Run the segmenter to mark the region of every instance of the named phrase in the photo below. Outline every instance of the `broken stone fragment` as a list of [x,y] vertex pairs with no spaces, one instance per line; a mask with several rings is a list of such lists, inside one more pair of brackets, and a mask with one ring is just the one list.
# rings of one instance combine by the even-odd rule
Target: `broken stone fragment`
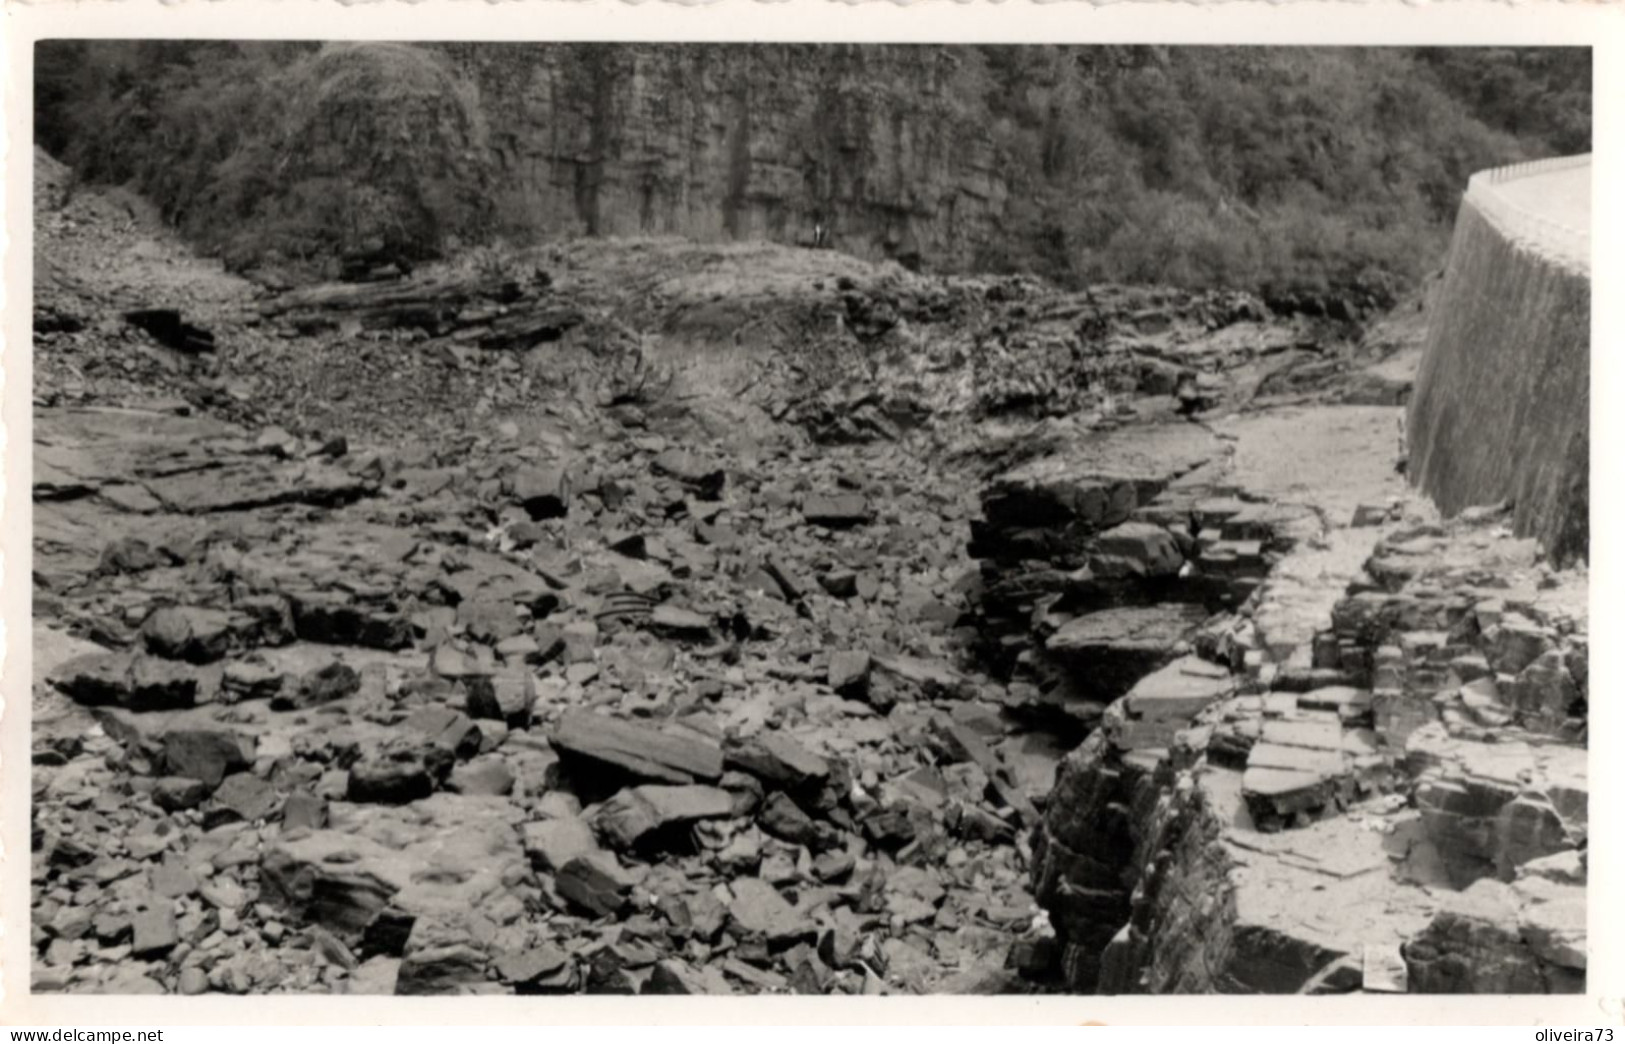
[[716,463],[685,450],[671,449],[661,453],[652,461],[651,466],[655,473],[673,478],[690,488],[701,498],[707,500],[720,500],[726,481],[726,472]]
[[361,676],[355,669],[340,661],[335,660],[307,673],[301,678],[297,687],[292,693],[280,692],[272,701],[273,709],[307,709],[328,704],[349,697],[361,689]]
[[197,807],[209,797],[210,787],[200,779],[173,776],[160,778],[154,781],[152,799],[158,807],[167,811],[180,811]]
[[554,981],[563,973],[569,973],[570,956],[558,947],[546,942],[520,951],[503,954],[491,963],[502,981],[515,986],[520,993],[537,992],[546,987],[565,984]]
[[675,930],[684,935],[709,943],[714,941],[726,925],[728,914],[727,908],[711,890],[698,890],[685,893],[679,896],[667,896],[661,900],[660,909]]
[[656,962],[642,992],[651,995],[702,995],[732,994],[734,991],[721,971],[712,965],[703,965],[697,968],[681,960],[670,958]]
[[761,939],[772,945],[787,946],[804,939],[810,941],[816,937],[816,927],[796,911],[771,884],[756,877],[740,877],[729,884],[734,899],[728,904],[730,933],[740,940]]
[[828,670],[827,681],[831,689],[843,696],[854,699],[864,699],[867,694],[872,667],[872,659],[866,651],[844,651],[831,654]]
[[297,454],[299,441],[284,429],[278,426],[271,426],[262,430],[253,443],[255,451],[283,459],[290,459]]
[[168,556],[152,548],[147,542],[135,537],[121,537],[109,542],[103,549],[98,566],[98,572],[105,575],[135,574],[171,563]]
[[531,724],[533,710],[538,694],[534,676],[527,671],[506,671],[488,676],[470,676],[463,682],[468,693],[465,707],[470,718],[499,721],[511,728],[526,728]]
[[486,981],[486,968],[489,963],[489,922],[466,911],[435,911],[415,919],[406,941],[395,989],[396,995],[439,995],[469,992]]
[[137,959],[150,960],[161,959],[177,946],[180,940],[178,924],[172,908],[168,903],[162,903],[136,913],[131,921],[132,939],[131,955]]
[[1500,619],[1490,648],[1486,652],[1491,666],[1499,673],[1516,675],[1553,647],[1551,637],[1546,629],[1521,615],[1509,613]]
[[447,790],[461,794],[495,796],[506,796],[512,792],[516,781],[513,771],[502,757],[494,755],[484,755],[454,767],[447,782]]
[[649,628],[659,634],[675,638],[689,640],[704,640],[710,636],[712,627],[710,619],[693,611],[663,604],[653,608],[649,618]]
[[616,766],[635,776],[657,781],[684,784],[698,780],[715,781],[723,774],[723,756],[720,746],[691,736],[668,733],[586,711],[572,710],[562,716],[551,738],[553,745],[560,751]]
[[478,647],[471,653],[448,643],[443,642],[435,646],[430,656],[429,668],[435,676],[452,680],[463,680],[490,676],[495,668],[480,655],[482,650]]
[[595,850],[599,847],[591,826],[585,821],[574,816],[563,816],[524,824],[522,828],[523,847],[532,864],[545,871],[557,873],[572,859]]
[[328,811],[324,800],[307,790],[297,789],[287,795],[283,803],[282,812],[282,823],[285,831],[300,829],[319,830],[326,826],[328,818]]
[[221,659],[229,652],[233,637],[230,614],[220,610],[200,607],[165,607],[155,611],[142,623],[141,634],[148,651],[165,658],[203,664]]
[[1503,806],[1495,816],[1494,824],[1496,871],[1501,880],[1510,881],[1515,875],[1517,868],[1523,864],[1574,847],[1575,841],[1569,835],[1562,818],[1544,793],[1534,791],[1521,793],[1512,801]]
[[[1003,819],[984,807],[954,803],[950,805],[947,814],[947,826],[955,836],[969,840],[985,842],[989,844],[1007,844],[1013,841],[1017,832],[1017,823]],[[1037,818],[1036,812],[1029,807],[1023,813],[1023,818],[1030,822]]]
[[975,729],[943,715],[935,715],[930,719],[928,727],[934,748],[939,751],[945,764],[971,763],[976,765],[990,778],[1000,775],[1003,765],[985,738]]
[[827,882],[839,882],[851,874],[856,864],[856,858],[850,850],[832,850],[821,853],[814,859],[813,870],[819,880]]
[[760,805],[765,795],[765,789],[760,779],[753,775],[738,771],[727,771],[717,783],[733,797],[733,815],[737,817],[752,815]]
[[666,828],[703,819],[724,818],[732,815],[733,795],[721,788],[701,785],[673,786],[651,784],[622,790],[600,808],[592,823],[599,834],[610,846],[623,850],[630,849]]
[[749,773],[773,785],[792,788],[820,784],[829,778],[830,766],[826,759],[814,753],[792,738],[780,732],[765,732],[747,740],[736,740],[725,747],[725,764]]
[[283,688],[284,676],[264,663],[249,659],[232,661],[225,666],[222,676],[222,689],[241,699],[275,698]]
[[256,743],[251,736],[240,736],[227,728],[186,728],[166,730],[162,738],[163,761],[168,775],[200,780],[211,790],[215,789],[229,773],[237,772],[252,765]]
[[62,663],[51,676],[52,683],[69,698],[88,706],[118,705],[134,711],[155,711],[180,709],[196,705],[202,692],[199,674],[188,665],[130,653],[90,653]]
[[503,640],[519,635],[524,625],[511,602],[503,600],[481,599],[467,599],[460,603],[456,608],[455,622],[470,639],[493,645]]
[[570,495],[568,477],[561,468],[525,466],[516,470],[511,479],[514,500],[536,521],[563,517],[568,514]]
[[907,923],[927,920],[933,916],[936,908],[946,898],[946,891],[933,873],[918,866],[904,866],[887,876],[884,886],[887,908],[896,923]]
[[1200,606],[1172,603],[1152,606],[1126,606],[1085,614],[1062,625],[1044,644],[1045,652],[1065,667],[1085,672],[1092,697],[1106,703],[1127,692],[1138,680],[1176,658],[1183,644],[1209,615]]
[[858,574],[850,569],[833,569],[818,575],[818,581],[827,593],[836,598],[849,599],[858,594]]
[[793,991],[798,994],[820,996],[829,991],[834,979],[833,972],[807,943],[799,943],[785,954],[783,959],[785,964],[790,970],[790,984]]
[[1090,555],[1087,565],[1091,575],[1113,578],[1174,576],[1185,561],[1173,534],[1164,527],[1145,522],[1129,521],[1104,531],[1095,538],[1095,552]]
[[1483,878],[1461,892],[1442,892],[1439,909],[1425,929],[1402,947],[1410,992],[1433,994],[1480,993],[1505,994],[1583,992],[1584,976],[1547,961],[1525,940],[1517,896],[1507,884]]
[[970,687],[965,677],[947,663],[937,660],[899,654],[873,657],[865,699],[877,709],[886,712],[900,702],[912,703],[923,701],[967,698],[970,694]]
[[790,843],[820,850],[833,846],[833,833],[825,831],[783,791],[777,791],[767,796],[758,815],[758,823],[766,833]]
[[453,751],[431,740],[403,738],[390,739],[378,749],[366,753],[349,770],[345,799],[358,803],[403,804],[427,797],[443,785],[455,761]]
[[1104,726],[1120,749],[1128,750],[1169,747],[1177,734],[1203,708],[1234,693],[1236,685],[1227,669],[1192,656],[1187,655],[1141,678],[1124,696],[1118,714],[1108,714]]
[[187,708],[203,701],[205,694],[202,675],[196,670],[185,665],[148,657],[137,657],[130,674],[127,707],[133,711],[155,711]]
[[1583,974],[1587,967],[1587,928],[1586,901],[1583,893],[1572,897],[1543,902],[1530,902],[1522,910],[1519,927],[1522,937],[1537,957],[1551,965]]
[[651,948],[636,941],[620,941],[590,950],[587,955],[584,988],[587,993],[600,994],[636,994],[642,992],[651,971],[651,965],[656,954]]
[[825,495],[814,494],[805,498],[802,507],[803,518],[809,523],[832,529],[844,529],[868,524],[873,518],[873,512],[865,497],[857,494],[845,494]]
[[1573,715],[1580,693],[1569,670],[1563,653],[1556,649],[1549,649],[1533,659],[1518,674],[1512,690],[1512,700],[1518,719],[1533,731],[1549,735],[1559,735],[1565,722]]
[[1390,509],[1388,505],[1378,504],[1360,504],[1355,509],[1350,525],[1354,528],[1359,528],[1379,526],[1384,524],[1390,519]]
[[148,873],[154,890],[158,895],[172,899],[190,896],[198,891],[198,879],[185,865],[183,860],[177,859],[173,853],[167,853],[161,863],[149,869]]
[[631,897],[633,882],[612,852],[596,849],[571,858],[556,874],[555,887],[561,896],[596,916],[612,916],[625,908]]
[[862,831],[873,843],[889,850],[898,849],[915,840],[919,832],[919,825],[910,809],[902,806],[882,809],[878,808],[862,817]]
[[1399,947],[1395,945],[1366,945],[1363,949],[1361,988],[1369,992],[1402,994],[1408,992],[1406,963]]
[[468,716],[449,707],[432,705],[419,708],[406,719],[405,727],[419,733],[431,743],[449,752],[457,758],[465,760],[480,752],[481,738],[479,726]]
[[[347,831],[322,829],[298,836],[286,836],[267,847],[260,863],[260,898],[295,921],[319,924],[345,940],[354,940],[375,926],[410,876],[400,851]],[[399,954],[405,931],[392,949]]]
[[284,591],[288,600],[295,634],[302,640],[325,644],[355,646],[391,650],[409,648],[413,642],[412,624],[408,618],[398,613],[386,611],[359,604],[350,595],[335,591]]
[[882,796],[885,803],[898,802],[935,812],[943,807],[948,797],[946,780],[934,767],[921,766],[896,779],[888,781],[882,786]]

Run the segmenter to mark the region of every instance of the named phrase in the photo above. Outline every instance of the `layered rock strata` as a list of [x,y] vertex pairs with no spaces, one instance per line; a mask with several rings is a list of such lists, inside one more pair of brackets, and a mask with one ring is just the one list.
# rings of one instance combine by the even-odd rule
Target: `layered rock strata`
[[[1058,975],[1068,988],[1106,992],[1557,992],[1583,989],[1586,808],[1584,580],[1540,567],[1534,542],[1514,540],[1493,514],[1479,510],[1449,525],[1391,526],[1331,613],[1330,626],[1282,658],[1263,645],[1253,619],[1273,598],[1269,585],[1201,625],[1147,644],[1130,628],[1052,672],[1105,697],[1087,739],[1064,759],[1034,842],[1033,891],[1049,914],[1059,943]],[[1314,534],[1294,553],[1292,511],[1276,506],[1278,530],[1261,538],[1287,566],[1328,541]],[[1054,642],[1029,638],[1016,663],[1020,672],[1055,657]],[[1167,598],[1145,571],[1137,599]],[[1133,660],[1142,676],[1125,682],[1112,666]],[[1157,500],[1119,513],[1156,514]]]

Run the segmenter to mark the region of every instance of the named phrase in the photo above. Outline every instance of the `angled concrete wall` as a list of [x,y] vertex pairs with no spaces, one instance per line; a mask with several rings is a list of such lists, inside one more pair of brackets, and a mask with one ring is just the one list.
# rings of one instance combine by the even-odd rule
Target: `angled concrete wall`
[[1537,538],[1561,562],[1588,555],[1589,542],[1589,432],[1590,386],[1589,157],[1571,157],[1475,174],[1460,207],[1446,273],[1435,306],[1409,412],[1409,475],[1450,516],[1472,505],[1513,501],[1516,532]]

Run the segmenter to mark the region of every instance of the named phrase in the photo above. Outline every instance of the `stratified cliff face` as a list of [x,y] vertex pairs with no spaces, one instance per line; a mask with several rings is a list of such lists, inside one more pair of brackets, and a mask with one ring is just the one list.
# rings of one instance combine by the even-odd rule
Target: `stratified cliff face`
[[758,238],[811,244],[821,224],[831,245],[860,256],[927,262],[934,268],[964,268],[997,227],[1009,190],[997,164],[990,129],[956,107],[948,88],[960,71],[960,58],[942,48],[776,47],[711,46],[679,48],[584,44],[558,47],[446,46],[480,88],[497,176],[497,219],[515,232],[602,235],[674,234],[704,240]]

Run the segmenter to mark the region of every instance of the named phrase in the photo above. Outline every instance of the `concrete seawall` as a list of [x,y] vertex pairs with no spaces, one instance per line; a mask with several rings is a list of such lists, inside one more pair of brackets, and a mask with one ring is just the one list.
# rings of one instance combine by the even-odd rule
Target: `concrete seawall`
[[1461,204],[1444,281],[1435,305],[1408,418],[1410,476],[1449,516],[1473,505],[1512,500],[1516,533],[1535,537],[1560,561],[1586,556],[1589,547],[1588,502],[1590,378],[1589,157],[1572,157],[1475,174]]

